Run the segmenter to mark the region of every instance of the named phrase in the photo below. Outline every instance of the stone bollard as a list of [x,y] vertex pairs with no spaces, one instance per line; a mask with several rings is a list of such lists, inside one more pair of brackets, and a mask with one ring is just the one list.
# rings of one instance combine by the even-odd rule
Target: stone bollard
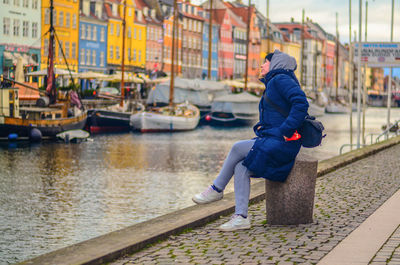
[[318,161],[309,155],[303,154],[300,152],[297,157],[294,165],[285,183],[266,180],[266,203],[267,223],[271,225],[288,225],[312,223],[313,221],[313,210]]

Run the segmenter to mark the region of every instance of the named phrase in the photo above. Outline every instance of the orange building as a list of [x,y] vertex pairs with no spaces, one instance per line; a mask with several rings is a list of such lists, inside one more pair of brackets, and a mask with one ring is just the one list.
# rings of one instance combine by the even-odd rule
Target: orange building
[[[169,74],[171,73],[172,63],[172,38],[173,26],[174,16],[172,15],[164,20],[164,27],[165,31],[164,36],[164,41],[163,62],[163,71]],[[175,33],[175,75],[181,75],[182,71],[182,62],[181,58],[182,42],[182,30],[183,26],[181,23],[177,22],[178,27],[176,28]]]
[[239,16],[246,25],[250,22],[249,44],[248,45],[249,50],[248,55],[248,75],[250,80],[254,81],[258,80],[260,68],[260,61],[259,59],[261,51],[261,37],[259,28],[256,23],[257,16],[255,10],[254,6],[251,7],[250,12],[250,21],[249,18],[249,11],[248,7],[239,6],[235,6],[231,3],[226,2],[227,6],[238,16]]

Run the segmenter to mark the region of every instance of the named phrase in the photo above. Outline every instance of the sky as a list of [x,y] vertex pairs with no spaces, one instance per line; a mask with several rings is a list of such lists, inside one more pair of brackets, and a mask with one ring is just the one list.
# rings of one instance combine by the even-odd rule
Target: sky
[[[342,43],[347,43],[349,40],[349,4],[350,0],[270,0],[269,14],[271,22],[288,22],[293,17],[295,21],[301,22],[302,18],[302,9],[305,9],[305,18],[309,18],[320,25],[326,32],[336,35],[336,11],[338,14],[338,20],[339,38]],[[391,10],[392,0],[368,0],[367,41],[376,42],[389,42],[391,33]],[[394,0],[393,42],[400,42],[400,0]],[[352,4],[351,8],[352,12],[351,22],[352,38],[354,41],[354,31],[357,31],[356,36],[358,40],[359,22],[359,5],[360,1],[351,0]],[[266,6],[267,0],[251,0],[251,4],[255,4],[258,10],[265,15],[267,7]],[[362,0],[362,40],[365,41],[365,6],[366,0]],[[400,77],[400,68],[393,69],[393,74]],[[195,4],[201,4],[205,0],[191,0]],[[248,4],[249,0],[242,0],[244,4]],[[386,69],[385,74],[390,73]]]
[[[269,14],[272,22],[287,22],[293,17],[296,21],[301,22],[302,16],[302,9],[305,9],[305,17],[308,17],[319,24],[329,33],[336,35],[336,12],[338,12],[338,19],[339,37],[342,43],[347,43],[349,39],[349,0],[270,0]],[[392,0],[368,0],[368,20],[367,41],[390,41],[391,9]],[[395,0],[395,6],[393,40],[395,42],[400,42],[400,0]],[[359,1],[352,0],[352,34],[354,40],[354,30],[358,32],[359,10]],[[266,6],[267,0],[251,0],[251,3],[256,5],[257,9],[265,15],[266,11]],[[365,0],[362,0],[362,11],[363,15],[362,22],[362,40],[365,40]],[[191,0],[195,4],[201,4],[204,0]],[[248,4],[248,0],[242,0],[244,4]]]

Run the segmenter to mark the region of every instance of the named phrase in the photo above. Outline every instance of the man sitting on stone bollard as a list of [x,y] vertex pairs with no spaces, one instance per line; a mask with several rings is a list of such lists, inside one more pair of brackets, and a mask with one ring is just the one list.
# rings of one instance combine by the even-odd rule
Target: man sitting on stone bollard
[[192,199],[196,204],[202,204],[214,202],[223,198],[223,191],[234,174],[235,212],[230,221],[220,226],[219,229],[223,231],[234,231],[240,229],[247,229],[251,227],[248,215],[248,209],[250,190],[250,177],[257,177],[265,178],[274,181],[284,182],[292,169],[296,157],[301,147],[300,134],[296,131],[302,124],[307,114],[308,104],[306,97],[294,73],[297,67],[296,60],[287,54],[276,50],[265,57],[265,62],[261,67],[261,80],[265,85],[265,93],[269,100],[290,114],[286,117],[279,113],[276,109],[266,102],[264,94],[259,103],[259,122],[253,127],[256,137],[250,140],[237,141],[232,147],[219,174],[212,184],[204,192],[195,195]]

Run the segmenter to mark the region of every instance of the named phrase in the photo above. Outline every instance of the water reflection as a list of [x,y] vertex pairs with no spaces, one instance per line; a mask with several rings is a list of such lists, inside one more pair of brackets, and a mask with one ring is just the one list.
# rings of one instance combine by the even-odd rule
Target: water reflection
[[[132,133],[95,136],[93,142],[85,142],[80,144],[44,143],[37,145],[30,145],[26,143],[4,144],[0,146],[0,264],[17,262],[136,223],[192,205],[191,196],[200,191],[213,180],[219,170],[233,142],[254,137],[251,128],[215,128],[204,126],[193,131],[180,133],[146,134]],[[322,118],[328,135],[321,147],[305,150],[320,159],[324,159],[337,155],[340,146],[349,142],[348,115],[327,115]],[[380,126],[386,122],[385,109],[368,109],[366,133],[380,132]],[[392,110],[393,117],[399,116],[400,110]],[[227,189],[233,191],[232,183]]]

